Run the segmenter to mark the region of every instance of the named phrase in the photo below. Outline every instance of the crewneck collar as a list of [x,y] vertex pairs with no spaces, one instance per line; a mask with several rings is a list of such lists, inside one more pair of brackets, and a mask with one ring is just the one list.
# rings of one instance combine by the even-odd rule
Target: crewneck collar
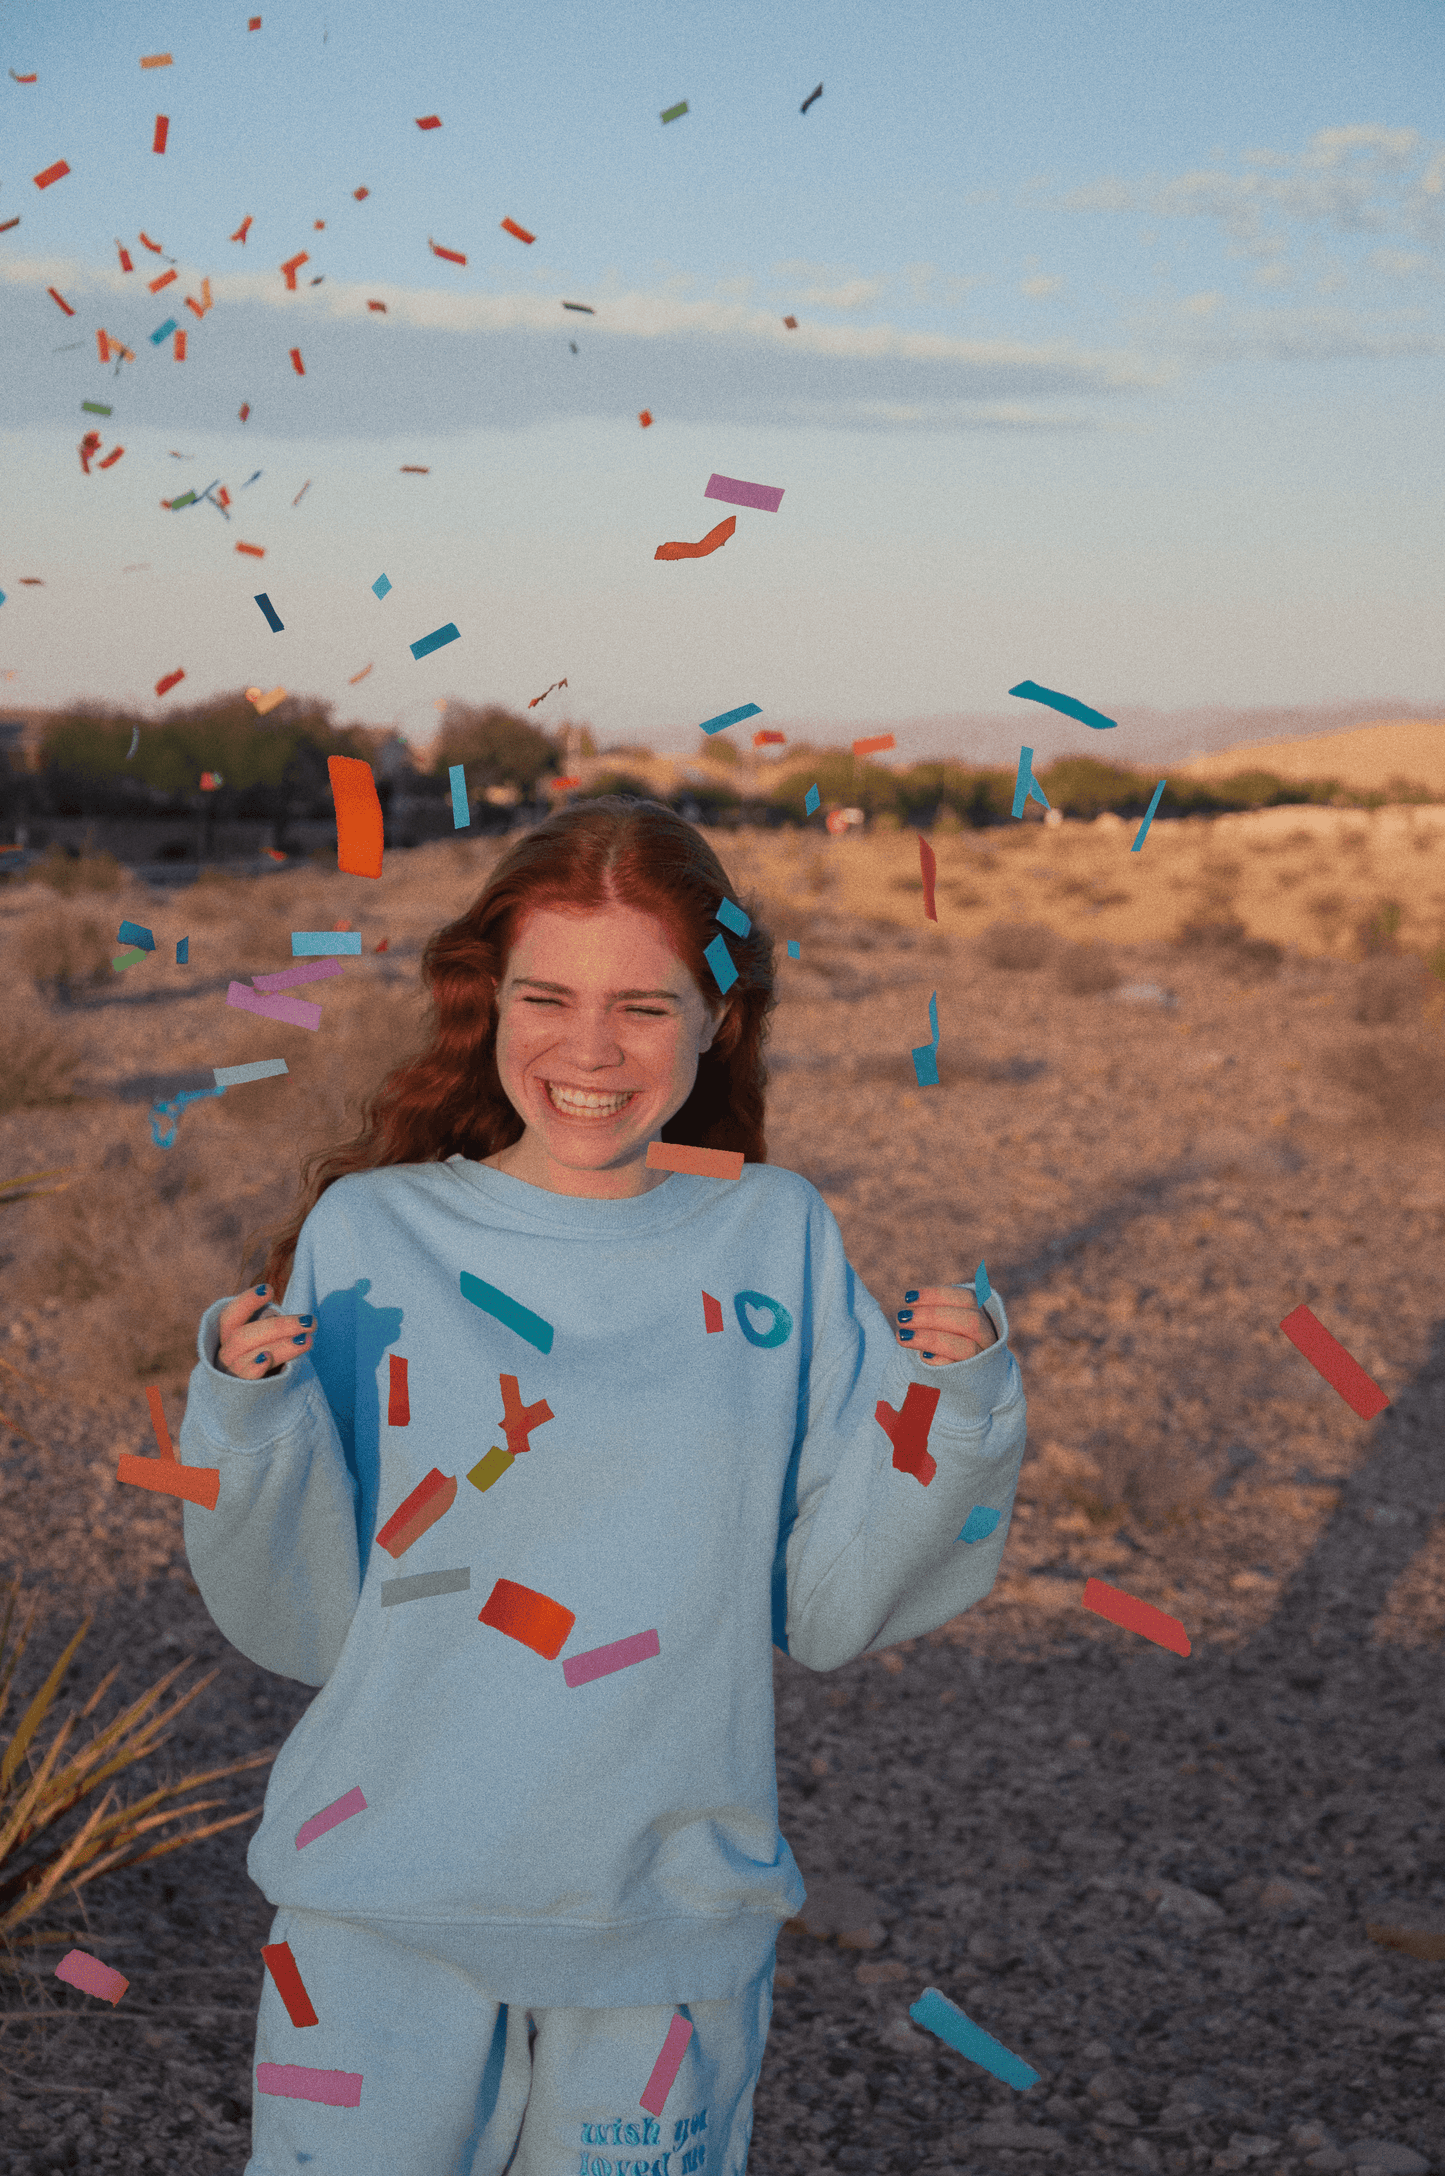
[[726,1182],[671,1173],[663,1184],[642,1195],[610,1200],[557,1194],[457,1153],[446,1159],[443,1167],[504,1215],[538,1229],[582,1235],[630,1237],[677,1224],[693,1213],[714,1189]]

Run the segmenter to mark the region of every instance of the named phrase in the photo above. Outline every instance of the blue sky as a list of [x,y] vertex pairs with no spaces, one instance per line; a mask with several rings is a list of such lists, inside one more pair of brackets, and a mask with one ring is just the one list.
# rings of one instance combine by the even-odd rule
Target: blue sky
[[[529,8],[329,6],[322,0],[55,7],[0,5],[0,65],[39,82],[0,81],[0,248],[0,426],[6,482],[0,549],[0,700],[38,706],[97,696],[155,709],[154,680],[183,664],[183,697],[277,682],[425,738],[439,697],[522,704],[556,678],[601,738],[692,748],[698,719],[756,700],[769,724],[816,735],[898,724],[902,752],[1000,760],[1020,742],[1143,758],[1148,734],[1098,736],[1007,700],[1018,679],[1067,690],[1111,715],[1392,700],[1440,706],[1445,224],[1445,12],[1435,5],[998,4]],[[656,563],[658,542],[700,536],[726,511],[702,496],[713,470],[785,487],[779,514],[740,510],[734,538],[707,561]],[[159,500],[220,477],[234,507],[164,513]],[[91,423],[126,455],[87,479],[74,449]],[[142,228],[176,263],[178,281],[153,298]],[[407,644],[449,619],[463,640],[417,665]],[[98,324],[136,351],[118,374],[96,359]],[[147,336],[172,315],[188,328],[185,362]],[[216,305],[199,324],[182,303],[207,276]],[[264,587],[287,625],[273,637],[251,598]],[[30,177],[62,157],[72,173],[42,192]],[[165,156],[150,151],[155,113],[171,118]],[[276,267],[306,249],[294,295]]]

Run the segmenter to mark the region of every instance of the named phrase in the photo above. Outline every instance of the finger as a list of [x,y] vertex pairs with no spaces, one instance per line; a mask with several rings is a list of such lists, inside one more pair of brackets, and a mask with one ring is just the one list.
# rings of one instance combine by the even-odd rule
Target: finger
[[270,1287],[262,1284],[231,1299],[224,1308],[218,1322],[221,1341],[224,1342],[239,1325],[253,1320],[264,1311],[264,1307],[270,1297]]
[[270,1365],[281,1364],[311,1347],[316,1336],[313,1316],[283,1316],[279,1314],[242,1326],[220,1349],[221,1364],[234,1374],[265,1359]]

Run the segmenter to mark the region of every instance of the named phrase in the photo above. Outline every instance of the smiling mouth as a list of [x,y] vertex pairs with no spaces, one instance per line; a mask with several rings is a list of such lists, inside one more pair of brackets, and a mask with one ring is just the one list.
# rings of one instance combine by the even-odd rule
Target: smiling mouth
[[554,1109],[569,1118],[590,1121],[607,1119],[620,1113],[633,1099],[638,1091],[625,1091],[612,1093],[573,1089],[548,1081],[545,1085],[549,1099]]

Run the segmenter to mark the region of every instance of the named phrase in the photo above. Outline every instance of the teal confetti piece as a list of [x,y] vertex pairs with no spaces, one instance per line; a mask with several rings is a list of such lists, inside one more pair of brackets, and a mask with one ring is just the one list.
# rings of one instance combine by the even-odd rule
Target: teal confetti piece
[[257,593],[254,599],[273,632],[284,631],[284,625],[266,593]]
[[288,1074],[288,1063],[283,1059],[255,1061],[235,1066],[212,1068],[217,1089],[222,1090],[231,1086],[251,1083],[263,1079]]
[[939,1085],[937,1058],[939,1031],[937,1007],[937,992],[930,998],[929,1011],[931,1034],[931,1042],[927,1045],[916,1047],[911,1051],[918,1086]]
[[154,936],[151,930],[128,920],[122,920],[117,935],[117,941],[138,946],[144,951],[151,952],[156,949]]
[[930,1986],[908,2012],[910,2017],[970,2060],[1018,2090],[1026,2090],[1039,2081],[1040,2074],[987,2033],[937,1989]]
[[710,736],[751,716],[761,714],[760,706],[753,703],[748,703],[726,713],[721,714],[701,723],[699,729]]
[[1096,730],[1116,728],[1117,722],[1068,696],[1046,689],[1031,681],[1025,680],[1009,690],[1010,695],[1037,702],[1084,723]]
[[1033,752],[1031,747],[1021,747],[1012,812],[1014,819],[1021,818],[1028,799],[1035,799],[1047,809],[1050,805],[1045,795],[1033,777],[1031,765]]
[[808,814],[816,813],[820,805],[820,793],[816,784],[810,788],[805,796],[805,808]]
[[189,940],[188,936],[176,942],[176,964],[188,964],[189,958],[188,952]]
[[995,1531],[1000,1523],[1001,1515],[997,1510],[980,1505],[972,1509],[958,1538],[962,1543],[972,1544],[985,1539]]
[[362,948],[360,932],[318,931],[292,931],[292,957],[359,956]]
[[491,1315],[544,1354],[551,1351],[554,1338],[553,1326],[500,1290],[463,1270],[460,1274],[460,1289],[463,1296],[480,1309]]
[[376,597],[381,601],[390,591],[392,586],[385,574],[383,572],[371,586]]
[[177,321],[173,317],[161,325],[150,337],[152,344],[159,344],[178,329]]
[[749,934],[751,926],[750,918],[728,898],[724,898],[717,909],[715,918],[740,937],[745,937]]
[[796,940],[787,940],[787,952],[789,959],[800,960],[800,943]]
[[1161,779],[1157,785],[1145,816],[1130,850],[1137,853],[1141,850],[1168,779]]
[[464,765],[449,766],[449,778],[453,811],[454,829],[467,828],[471,821],[465,778]]
[[719,936],[706,947],[704,955],[711,969],[720,991],[726,993],[738,979],[737,970],[723,938]]
[[974,1286],[976,1301],[980,1308],[986,1305],[991,1295],[991,1288],[986,1269],[985,1263],[982,1259],[975,1273]]
[[451,643],[460,639],[459,631],[454,623],[448,623],[409,646],[414,659],[418,660]]

